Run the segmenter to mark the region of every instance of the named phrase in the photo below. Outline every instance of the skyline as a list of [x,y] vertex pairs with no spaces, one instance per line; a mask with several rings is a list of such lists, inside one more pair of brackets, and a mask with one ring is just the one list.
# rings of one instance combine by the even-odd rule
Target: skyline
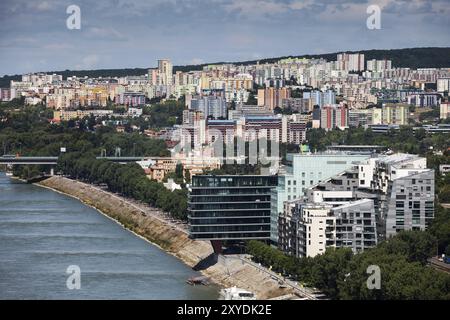
[[[229,62],[251,60],[291,55],[316,54],[375,49],[393,49],[417,47],[444,47],[450,44],[450,36],[443,31],[450,27],[448,0],[432,1],[424,0],[408,1],[398,0],[368,1],[363,0],[303,1],[243,1],[225,0],[203,1],[199,0],[177,1],[139,1],[103,0],[88,4],[87,0],[73,1],[63,1],[49,0],[30,3],[24,0],[8,1],[0,3],[0,14],[4,22],[0,27],[0,76],[32,72],[65,70],[136,68],[153,67],[154,61],[161,57],[170,57],[175,66],[225,61]],[[381,30],[369,30],[366,25],[367,17],[366,8],[372,4],[380,5],[381,12]],[[66,26],[67,17],[66,8],[73,3],[81,8],[81,30],[69,30]],[[291,41],[297,37],[300,41]]]

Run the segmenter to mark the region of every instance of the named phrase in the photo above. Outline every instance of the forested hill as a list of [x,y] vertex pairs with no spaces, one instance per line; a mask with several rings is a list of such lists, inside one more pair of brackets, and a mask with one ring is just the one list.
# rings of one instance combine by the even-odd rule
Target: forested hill
[[[346,51],[351,54],[356,52],[364,53],[366,61],[373,59],[391,59],[394,67],[424,68],[433,67],[437,68],[450,67],[450,47],[428,47],[424,48],[412,48],[385,50],[376,50]],[[117,77],[143,75],[148,72],[148,68],[127,68],[125,69],[78,70],[52,71],[47,73],[53,73],[62,74],[65,80],[66,76],[90,77]],[[236,62],[218,62],[213,64],[219,64],[230,63],[246,65],[258,63],[271,63],[284,58],[323,58],[329,61],[337,59],[338,52],[334,53],[311,55],[287,56],[255,60]],[[197,65],[174,66],[174,72],[179,71],[201,70],[206,64],[201,64]],[[22,79],[20,75],[6,76],[0,77],[0,87],[9,87],[10,81]]]

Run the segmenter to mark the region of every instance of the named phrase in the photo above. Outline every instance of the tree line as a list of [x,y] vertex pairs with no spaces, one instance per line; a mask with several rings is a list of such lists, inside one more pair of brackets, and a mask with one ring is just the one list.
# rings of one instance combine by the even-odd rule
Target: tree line
[[102,159],[86,158],[80,153],[69,153],[61,156],[58,161],[57,170],[71,178],[93,184],[102,185],[106,185],[109,191],[147,203],[164,211],[169,213],[174,218],[182,220],[186,220],[187,216],[187,189],[171,191],[165,188],[163,184],[149,179],[141,167],[135,163],[123,165]]
[[[358,300],[375,299],[389,300],[420,299],[441,299],[450,300],[450,275],[427,266],[427,258],[439,253],[450,252],[450,210],[439,207],[432,225],[427,231],[403,231],[372,249],[369,249],[355,255],[350,248],[328,248],[324,254],[313,257],[307,257],[299,258],[287,255],[279,250],[259,241],[252,240],[247,243],[247,252],[253,256],[253,260],[270,268],[274,271],[290,277],[306,285],[319,289],[331,299],[354,299]],[[367,288],[367,281],[369,275],[367,271],[370,265],[380,266],[381,286],[379,290]]]

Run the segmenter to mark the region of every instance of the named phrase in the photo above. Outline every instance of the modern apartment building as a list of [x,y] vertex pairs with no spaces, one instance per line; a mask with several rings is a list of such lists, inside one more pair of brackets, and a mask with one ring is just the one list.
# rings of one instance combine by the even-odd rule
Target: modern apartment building
[[268,240],[270,236],[270,201],[271,191],[277,184],[277,176],[241,175],[222,175],[218,176],[206,175],[192,176],[192,183],[190,187],[188,206],[189,232],[191,238],[202,240],[233,240],[238,241],[252,239]]
[[427,163],[426,158],[408,154],[395,154],[390,156],[382,157],[379,159],[370,159],[365,163],[359,165],[359,188],[366,188],[373,192],[381,192],[380,199],[380,224],[385,228],[380,230],[384,235],[387,238],[402,230],[425,230],[431,222],[434,217],[434,194],[435,188],[434,179],[434,170],[427,168]]
[[363,199],[344,204],[335,207],[326,203],[305,203],[301,200],[289,201],[285,203],[285,209],[279,220],[279,242],[278,247],[283,251],[289,254],[299,257],[312,257],[325,252],[327,247],[345,247],[350,248],[356,253],[368,248],[374,247],[377,243],[374,203],[368,199]]
[[434,170],[426,168],[426,158],[407,154],[395,154],[387,156],[372,157],[351,168],[344,171],[308,189],[305,202],[327,204],[337,207],[355,201],[364,199],[372,201],[375,211],[377,231],[377,239],[383,240],[402,230],[425,230],[430,223],[434,216]]
[[278,241],[278,221],[279,215],[283,213],[283,202],[297,199],[305,195],[308,188],[349,168],[358,164],[363,161],[367,160],[371,155],[366,152],[362,153],[354,152],[326,152],[324,153],[292,154],[287,154],[287,161],[291,164],[283,167],[278,176],[278,186],[272,190],[271,205],[271,242],[275,245]]

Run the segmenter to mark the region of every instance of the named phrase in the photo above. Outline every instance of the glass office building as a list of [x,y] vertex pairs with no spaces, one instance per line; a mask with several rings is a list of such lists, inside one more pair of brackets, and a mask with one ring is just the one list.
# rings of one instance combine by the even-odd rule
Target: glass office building
[[192,178],[189,196],[188,211],[190,238],[204,240],[227,240],[270,239],[270,203],[271,189],[277,185],[277,176],[245,175],[223,175],[219,176],[197,175]]

